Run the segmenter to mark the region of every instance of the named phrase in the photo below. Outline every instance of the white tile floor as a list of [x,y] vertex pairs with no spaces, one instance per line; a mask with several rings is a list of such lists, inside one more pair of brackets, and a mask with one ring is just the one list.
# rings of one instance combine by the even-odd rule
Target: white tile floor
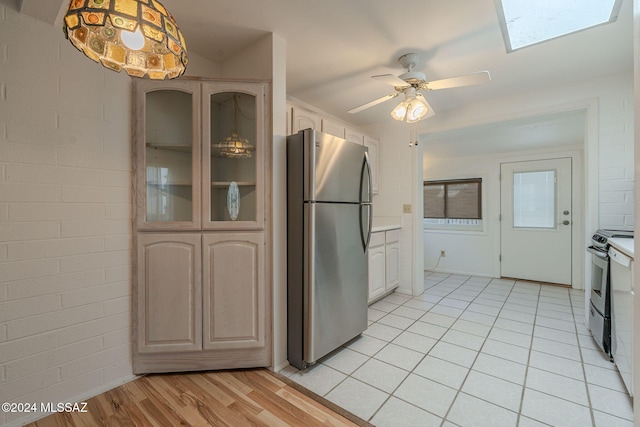
[[307,388],[379,427],[456,426],[577,426],[633,426],[632,403],[614,366],[599,350],[584,326],[584,292],[526,282],[433,273],[425,275],[425,292],[416,298],[394,293],[369,307],[369,326],[363,335],[305,372],[289,367],[281,372]]

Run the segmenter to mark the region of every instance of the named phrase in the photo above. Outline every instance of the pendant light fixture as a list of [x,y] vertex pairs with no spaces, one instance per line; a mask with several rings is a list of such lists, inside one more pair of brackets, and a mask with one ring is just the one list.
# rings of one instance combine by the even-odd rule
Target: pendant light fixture
[[91,59],[112,70],[119,72],[123,69],[131,76],[154,79],[172,79],[178,77],[184,73],[188,62],[186,46],[183,36],[174,19],[158,0],[71,0],[64,21],[64,33],[73,45]]
[[410,87],[405,90],[405,99],[392,110],[391,114],[392,118],[398,121],[405,121],[409,123],[415,123],[426,117],[428,110],[428,105],[420,98],[424,98],[420,94],[416,95],[416,90],[414,87]]
[[239,135],[238,126],[239,107],[236,93],[233,97],[234,107],[234,129],[228,137],[216,144],[214,144],[215,152],[218,157],[235,158],[248,158],[252,157],[252,154],[255,149],[254,145],[250,143],[248,139]]

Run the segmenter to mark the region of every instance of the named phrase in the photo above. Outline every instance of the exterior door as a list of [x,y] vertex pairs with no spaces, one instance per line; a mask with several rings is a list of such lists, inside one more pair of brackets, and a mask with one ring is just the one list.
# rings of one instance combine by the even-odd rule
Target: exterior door
[[560,158],[556,159],[506,163],[501,164],[501,276],[506,277],[569,285],[572,285],[572,216],[573,212],[572,199],[572,158]]

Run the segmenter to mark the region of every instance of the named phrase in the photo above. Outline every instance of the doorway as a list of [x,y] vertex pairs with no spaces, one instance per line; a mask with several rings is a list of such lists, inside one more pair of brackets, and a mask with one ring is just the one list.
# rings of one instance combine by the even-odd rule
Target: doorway
[[500,164],[500,244],[501,248],[500,261],[501,276],[505,277],[567,285],[572,285],[572,249],[574,208],[572,194],[572,157],[505,163]]

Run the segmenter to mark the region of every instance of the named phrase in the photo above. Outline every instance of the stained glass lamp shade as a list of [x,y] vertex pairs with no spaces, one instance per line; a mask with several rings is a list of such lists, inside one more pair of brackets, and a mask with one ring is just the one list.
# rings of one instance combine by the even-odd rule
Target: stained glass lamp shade
[[154,79],[170,79],[178,77],[184,73],[188,62],[186,47],[183,35],[172,16],[161,3],[155,0],[71,0],[64,21],[64,32],[73,45],[88,57],[108,68],[118,72],[124,69],[129,76]]
[[249,140],[240,136],[236,133],[232,131],[232,135],[227,137],[222,141],[215,145],[218,157],[237,158],[246,158],[251,157],[255,148],[249,141]]

